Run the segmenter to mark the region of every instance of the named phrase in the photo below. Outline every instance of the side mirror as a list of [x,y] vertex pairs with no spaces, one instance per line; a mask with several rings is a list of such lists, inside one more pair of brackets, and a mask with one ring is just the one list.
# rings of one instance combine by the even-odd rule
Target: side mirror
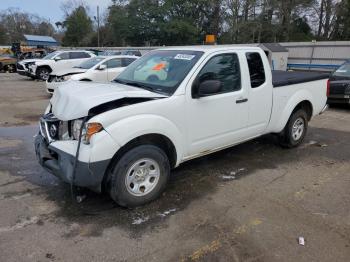
[[194,98],[198,98],[208,96],[214,94],[219,93],[221,89],[221,82],[218,80],[207,80],[195,86],[192,92],[193,99]]
[[101,70],[102,71],[106,69],[107,69],[107,65],[103,64],[99,66],[98,65],[97,70]]
[[59,56],[56,56],[54,59],[56,62],[60,60],[61,60],[63,59]]

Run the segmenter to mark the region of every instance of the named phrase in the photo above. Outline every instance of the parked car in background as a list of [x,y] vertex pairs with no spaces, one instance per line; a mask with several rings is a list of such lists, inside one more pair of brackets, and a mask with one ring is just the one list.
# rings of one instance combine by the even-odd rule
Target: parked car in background
[[350,60],[341,65],[336,71],[335,71],[331,74],[330,78],[330,82],[328,99],[328,103],[331,104],[341,103],[350,104]]
[[70,80],[81,81],[108,82],[112,81],[116,77],[131,63],[139,58],[134,56],[118,55],[120,56],[114,56],[104,57],[100,56],[94,57],[84,62],[78,66],[68,69],[51,73],[46,83],[46,88],[48,93],[53,93],[57,87],[66,81]]
[[[328,74],[271,71],[268,60],[263,50],[256,47],[192,46],[168,48],[149,52],[131,64],[111,83],[88,83],[68,81],[56,90],[44,115],[40,120],[40,131],[35,140],[35,150],[40,164],[55,175],[72,185],[89,188],[98,192],[105,188],[113,199],[122,206],[134,207],[150,202],[162,194],[170,177],[170,170],[189,160],[227,148],[266,134],[273,133],[277,135],[282,146],[290,148],[300,145],[306,136],[309,120],[326,110]],[[159,62],[152,67],[148,67],[154,60]]]
[[68,51],[56,51],[48,55],[42,59],[35,61],[29,65],[29,72],[31,77],[47,81],[50,73],[54,71],[58,71],[71,68],[74,66],[76,66],[89,59],[96,56],[96,55],[89,51],[81,50],[72,50]]
[[16,69],[17,73],[21,75],[30,77],[34,79],[35,77],[36,76],[32,76],[29,71],[29,66],[33,64],[37,61],[39,61],[47,56],[46,50],[44,49],[36,49],[38,50],[33,50],[28,52],[24,52],[20,57],[21,58],[16,64]]
[[5,54],[4,55],[0,55],[0,71],[7,71],[13,73],[11,72],[16,72],[16,68],[17,58],[15,55],[11,55]]
[[140,56],[138,57],[142,56],[141,52],[137,50],[107,50],[105,51],[100,55],[105,56],[110,56],[121,55],[125,55]]

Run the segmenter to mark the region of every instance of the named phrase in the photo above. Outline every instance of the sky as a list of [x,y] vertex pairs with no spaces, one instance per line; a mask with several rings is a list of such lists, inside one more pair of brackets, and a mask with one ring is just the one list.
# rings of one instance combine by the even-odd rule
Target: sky
[[[63,12],[60,7],[62,3],[67,0],[0,0],[0,12],[5,10],[9,8],[17,8],[23,11],[34,14],[38,15],[47,19],[53,24],[58,21],[62,21],[63,17]],[[96,14],[96,8],[98,4],[100,8],[100,14],[103,14],[108,6],[111,4],[112,0],[82,0],[89,5],[90,9],[90,15],[93,16]]]

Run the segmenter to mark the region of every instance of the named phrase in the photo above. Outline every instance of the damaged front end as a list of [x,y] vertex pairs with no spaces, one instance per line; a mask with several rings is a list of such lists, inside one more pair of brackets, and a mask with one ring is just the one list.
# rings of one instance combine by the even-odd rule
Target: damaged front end
[[[85,129],[84,126],[87,126],[84,120],[80,119],[69,121],[62,121],[56,118],[51,112],[41,117],[39,127],[39,132],[35,139],[35,149],[38,161],[45,169],[65,182],[81,187],[89,188],[97,192],[101,192],[101,183],[105,172],[109,163],[109,160],[95,161],[90,161],[90,156],[91,150],[89,143],[88,130],[81,130],[81,128]],[[86,147],[80,149],[85,152],[78,160],[76,157],[79,141],[83,142]],[[78,139],[81,134],[81,140]],[[101,129],[97,131],[102,131],[102,127]]]
[[[110,86],[107,93],[111,96],[92,90],[90,84],[88,89],[85,84],[78,87],[74,87],[69,91],[70,85],[65,86],[57,90],[51,100],[52,105],[47,110],[45,115],[40,118],[39,128],[39,132],[35,139],[35,150],[39,163],[47,170],[64,181],[76,186],[89,188],[94,191],[100,192],[105,173],[111,160],[120,147],[104,128],[102,124],[94,121],[94,117],[108,111],[135,104],[165,97],[146,91],[142,91],[125,87],[121,87],[117,91]],[[85,91],[83,95],[75,93],[77,89]],[[94,83],[100,87],[100,92],[106,86]]]

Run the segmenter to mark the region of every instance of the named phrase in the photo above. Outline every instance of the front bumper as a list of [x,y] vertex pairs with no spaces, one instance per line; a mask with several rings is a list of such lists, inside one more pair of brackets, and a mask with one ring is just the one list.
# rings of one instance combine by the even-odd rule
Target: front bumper
[[[39,162],[44,168],[67,183],[72,183],[74,170],[75,156],[56,148],[50,144],[48,144],[43,136],[39,133],[36,137],[34,142],[36,155]],[[83,162],[78,160],[76,164],[75,173],[73,184],[76,186],[88,188],[96,192],[101,192],[102,185],[103,179],[109,163],[109,160],[106,160],[94,162]]]
[[51,82],[47,81],[46,82],[46,89],[47,93],[51,94],[55,93],[54,92],[58,87],[60,85],[65,82],[57,82],[53,80]]
[[20,76],[21,75],[29,77],[32,75],[26,70],[18,70],[17,68],[17,72]]

